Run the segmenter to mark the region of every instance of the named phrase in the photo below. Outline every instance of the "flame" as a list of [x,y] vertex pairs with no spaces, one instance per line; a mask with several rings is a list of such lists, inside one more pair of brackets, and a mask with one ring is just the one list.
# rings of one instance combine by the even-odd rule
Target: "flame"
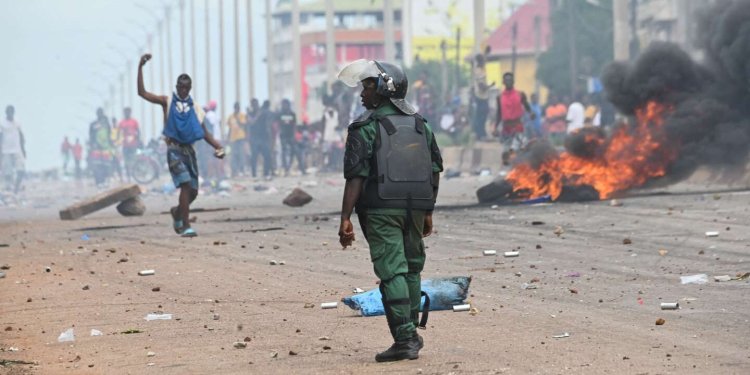
[[664,126],[664,115],[671,111],[670,107],[655,101],[651,101],[636,111],[636,125],[618,127],[608,140],[601,133],[587,132],[583,136],[586,149],[592,151],[586,156],[578,156],[565,152],[545,160],[536,168],[528,163],[517,164],[505,179],[513,185],[515,195],[534,198],[549,195],[555,200],[559,197],[564,186],[575,186],[588,185],[597,190],[601,199],[608,198],[617,192],[641,186],[649,180],[658,177],[664,176],[668,167],[677,157],[677,141],[668,139]]

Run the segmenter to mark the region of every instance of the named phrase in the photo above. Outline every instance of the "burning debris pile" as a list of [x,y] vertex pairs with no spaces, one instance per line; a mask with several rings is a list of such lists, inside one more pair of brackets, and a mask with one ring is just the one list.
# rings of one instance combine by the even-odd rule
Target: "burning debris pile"
[[704,63],[697,63],[675,44],[655,42],[632,64],[616,62],[606,68],[603,79],[608,98],[629,120],[615,128],[608,137],[600,129],[588,128],[569,136],[565,142],[566,151],[560,153],[544,142],[532,144],[521,154],[505,179],[496,181],[476,191],[480,202],[508,199],[536,198],[546,196],[555,201],[571,201],[604,199],[632,188],[673,183],[690,176],[698,167],[706,165],[728,177],[745,174],[750,143],[750,14],[750,0],[720,2],[697,15],[701,38],[697,44],[704,54]]

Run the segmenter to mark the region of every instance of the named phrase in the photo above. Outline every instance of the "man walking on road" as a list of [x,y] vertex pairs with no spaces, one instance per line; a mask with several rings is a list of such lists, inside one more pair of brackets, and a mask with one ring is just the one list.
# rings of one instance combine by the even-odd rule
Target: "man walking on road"
[[424,340],[415,330],[426,326],[429,298],[425,301],[421,322],[419,316],[421,297],[421,274],[426,256],[422,238],[432,233],[432,214],[438,190],[439,173],[443,170],[441,156],[431,128],[427,123],[404,98],[408,87],[407,77],[399,67],[385,62],[358,60],[345,67],[339,74],[339,79],[351,88],[362,83],[362,102],[367,111],[349,126],[344,162],[345,189],[343,199],[339,236],[342,247],[350,246],[355,238],[353,226],[350,217],[355,206],[363,233],[368,243],[375,273],[380,280],[380,288],[387,321],[394,343],[389,349],[376,355],[376,361],[381,362],[418,358]]
[[177,78],[176,91],[170,96],[156,95],[145,90],[143,79],[142,67],[151,59],[151,54],[146,54],[141,57],[138,69],[137,83],[138,95],[151,103],[160,105],[163,109],[164,123],[163,135],[168,147],[167,160],[171,176],[176,187],[180,188],[179,205],[171,209],[174,231],[184,237],[194,237],[198,234],[191,228],[189,218],[189,205],[197,198],[199,185],[197,161],[193,143],[203,139],[215,149],[214,156],[218,158],[224,158],[224,150],[206,129],[203,120],[204,115],[199,106],[195,105],[193,99],[189,94],[192,86],[192,79],[186,74],[182,74]]

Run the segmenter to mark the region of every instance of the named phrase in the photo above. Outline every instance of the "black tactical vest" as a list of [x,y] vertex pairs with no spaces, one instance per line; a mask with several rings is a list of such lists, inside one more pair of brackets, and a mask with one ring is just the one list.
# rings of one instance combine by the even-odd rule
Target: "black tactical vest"
[[425,132],[424,120],[420,116],[397,115],[390,115],[377,118],[377,131],[374,151],[371,162],[371,170],[358,206],[365,208],[402,208],[407,209],[430,210],[434,209],[432,161],[430,150]]

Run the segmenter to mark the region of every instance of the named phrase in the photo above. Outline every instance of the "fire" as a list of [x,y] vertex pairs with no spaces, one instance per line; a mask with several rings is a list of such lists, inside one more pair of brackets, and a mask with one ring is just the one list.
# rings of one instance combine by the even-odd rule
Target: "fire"
[[536,168],[528,163],[517,164],[509,173],[505,180],[513,184],[514,195],[534,198],[549,195],[555,200],[561,195],[564,186],[577,186],[588,185],[594,188],[599,194],[600,199],[608,198],[617,192],[641,186],[649,180],[658,177],[664,176],[668,167],[677,157],[677,141],[668,139],[664,126],[664,115],[670,111],[669,107],[655,101],[651,101],[636,111],[636,123],[632,126],[624,125],[616,129],[610,138],[606,138],[599,133],[587,132],[583,135],[586,151],[586,156],[578,156],[565,152],[545,160]]

